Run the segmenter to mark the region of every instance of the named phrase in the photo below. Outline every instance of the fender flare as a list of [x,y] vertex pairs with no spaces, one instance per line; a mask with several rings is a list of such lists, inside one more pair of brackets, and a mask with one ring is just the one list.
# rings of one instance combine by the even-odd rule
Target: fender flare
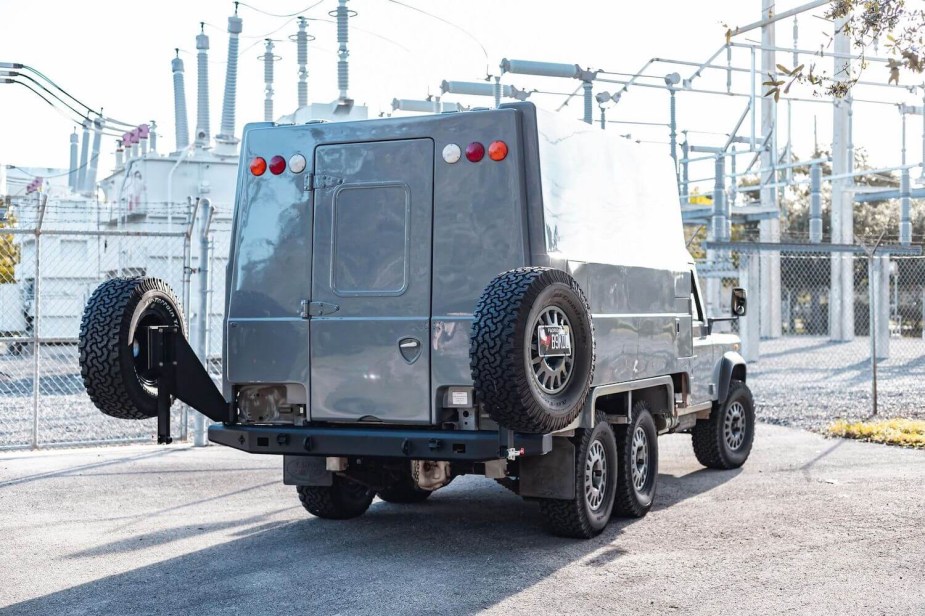
[[745,360],[740,353],[733,351],[728,351],[723,354],[722,359],[718,362],[715,380],[717,393],[717,402],[721,404],[727,399],[729,392],[731,381],[734,377],[740,377],[739,380],[745,381],[747,368]]

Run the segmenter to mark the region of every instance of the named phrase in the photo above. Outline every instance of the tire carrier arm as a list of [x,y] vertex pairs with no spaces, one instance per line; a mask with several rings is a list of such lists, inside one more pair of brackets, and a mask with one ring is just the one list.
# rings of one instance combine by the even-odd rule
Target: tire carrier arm
[[234,418],[232,407],[215,385],[205,368],[179,329],[173,326],[154,326],[148,328],[148,353],[147,362],[153,373],[157,375],[158,387],[157,407],[158,411],[158,444],[170,444],[172,440],[170,433],[170,407],[174,396],[215,422],[232,423]]

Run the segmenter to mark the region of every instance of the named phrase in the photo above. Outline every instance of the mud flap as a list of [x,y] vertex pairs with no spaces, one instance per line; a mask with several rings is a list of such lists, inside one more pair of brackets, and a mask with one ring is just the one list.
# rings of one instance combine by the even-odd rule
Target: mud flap
[[326,468],[326,458],[322,457],[294,456],[284,455],[283,482],[286,485],[329,486],[333,485],[333,473]]
[[575,498],[575,448],[573,444],[568,438],[554,436],[552,449],[548,454],[541,456],[524,457],[520,459],[520,478],[519,493],[522,497],[531,498],[547,498],[568,500]]

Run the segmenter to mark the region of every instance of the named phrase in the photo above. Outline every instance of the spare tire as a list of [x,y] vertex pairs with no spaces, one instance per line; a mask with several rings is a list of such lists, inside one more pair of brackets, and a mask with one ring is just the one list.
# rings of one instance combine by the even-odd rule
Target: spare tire
[[110,279],[99,286],[89,298],[82,317],[78,348],[81,373],[86,390],[91,400],[102,413],[121,419],[142,419],[155,417],[157,413],[157,377],[144,369],[147,350],[146,327],[162,325],[179,327],[181,332],[186,335],[183,315],[179,302],[170,287],[160,279],[148,277]]
[[491,281],[482,294],[476,307],[470,341],[470,365],[477,401],[481,403],[490,417],[503,427],[526,433],[547,433],[564,428],[576,418],[585,404],[593,376],[595,353],[593,331],[588,303],[576,281],[564,271],[538,267],[527,267],[504,272]]

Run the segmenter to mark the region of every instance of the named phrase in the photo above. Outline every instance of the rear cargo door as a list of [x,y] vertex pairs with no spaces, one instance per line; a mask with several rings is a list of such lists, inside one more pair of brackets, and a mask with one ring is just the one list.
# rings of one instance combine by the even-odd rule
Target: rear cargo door
[[429,423],[431,418],[429,340],[433,195],[433,143],[428,139],[318,146],[315,153],[312,283],[310,313],[311,420],[353,421],[362,420],[407,423]]

